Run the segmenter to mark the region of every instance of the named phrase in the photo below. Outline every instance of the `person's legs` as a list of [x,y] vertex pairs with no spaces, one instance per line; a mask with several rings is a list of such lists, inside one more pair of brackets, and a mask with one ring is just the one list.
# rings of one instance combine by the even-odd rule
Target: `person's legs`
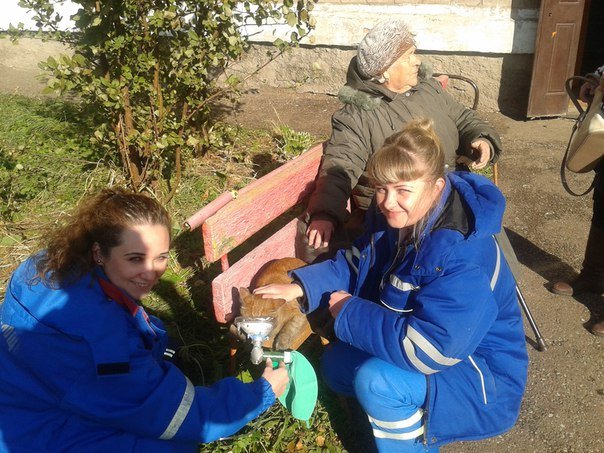
[[439,448],[429,448],[423,445],[423,428],[422,407],[425,401],[427,385],[425,375],[406,371],[348,345],[338,342],[329,344],[321,360],[321,367],[324,380],[331,389],[338,394],[350,397],[356,397],[369,419],[378,450],[385,452],[437,452]]
[[371,424],[377,447],[380,452],[437,452],[438,448],[434,447],[430,448],[423,444],[424,425],[423,414],[423,407],[425,403],[427,388],[426,377],[422,374],[404,370],[377,358],[367,360],[358,368],[354,382],[355,393]]
[[599,294],[604,294],[604,228],[598,226],[594,223],[592,223],[589,234],[583,264],[583,268],[581,272],[581,278],[586,285],[586,289]]
[[553,285],[552,290],[555,294],[570,296],[584,292],[590,292],[598,294],[604,294],[604,229],[599,227],[592,223],[587,241],[584,258],[582,265],[582,269],[578,277],[571,282],[557,282]]
[[[604,163],[602,163],[596,176],[597,180],[594,186],[593,205],[593,215],[589,234],[586,246],[582,269],[578,277],[571,282],[556,282],[551,289],[554,294],[571,296],[583,292],[589,292],[604,295]],[[604,321],[600,321],[591,327],[592,333],[599,336],[604,336]]]
[[331,343],[326,347],[321,359],[321,368],[323,380],[335,393],[350,397],[355,397],[354,384],[355,376],[359,367],[366,361],[372,358],[372,356],[358,349],[341,342],[337,341]]
[[353,443],[353,450],[369,453],[376,453],[376,448],[371,426],[363,409],[360,405],[354,393],[354,377],[358,368],[362,363],[371,358],[369,354],[336,340],[327,345],[321,359],[321,369],[322,379],[332,391],[338,394],[339,406],[347,427],[345,431],[341,433],[349,441]]
[[[600,294],[604,294],[604,164],[600,163],[601,168],[596,177],[599,179],[594,187],[592,229],[597,230],[592,239],[592,235],[590,231],[590,238],[593,242],[592,244],[588,243],[586,247],[586,260],[589,249],[593,272],[590,278],[597,282],[596,286],[599,290]],[[604,336],[604,320],[600,320],[598,323],[594,324],[591,328],[592,333],[599,336]]]

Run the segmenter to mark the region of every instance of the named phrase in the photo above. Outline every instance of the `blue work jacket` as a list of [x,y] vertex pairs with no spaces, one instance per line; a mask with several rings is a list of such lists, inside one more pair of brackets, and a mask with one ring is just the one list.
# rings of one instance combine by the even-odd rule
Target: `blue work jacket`
[[439,203],[430,214],[422,234],[412,243],[399,243],[399,230],[389,227],[383,215],[373,207],[368,212],[367,232],[351,249],[339,251],[334,259],[293,271],[293,276],[303,287],[309,313],[327,302],[332,291],[345,290],[352,295],[335,319],[335,332],[338,339],[404,369],[424,374],[429,384],[425,410],[425,441],[432,446],[459,440],[470,440],[493,436],[510,429],[517,419],[526,382],[528,361],[523,327],[513,275],[493,235],[501,231],[505,200],[498,188],[483,176],[455,171],[446,176],[446,185]]
[[82,451],[91,452],[152,452],[195,451],[199,442],[208,442],[233,434],[273,404],[276,397],[265,378],[246,384],[234,378],[224,379],[209,387],[195,387],[177,367],[162,358],[166,343],[166,333],[160,319],[145,314],[142,307],[131,300],[130,311],[107,296],[99,284],[104,275],[86,275],[72,284],[54,288],[35,278],[35,258],[31,257],[17,269],[10,280],[4,302],[0,307],[0,452]]

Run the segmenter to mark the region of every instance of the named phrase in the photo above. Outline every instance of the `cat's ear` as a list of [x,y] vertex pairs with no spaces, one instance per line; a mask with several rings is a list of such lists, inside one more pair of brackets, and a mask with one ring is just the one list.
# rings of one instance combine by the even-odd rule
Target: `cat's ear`
[[248,288],[244,287],[239,287],[238,289],[241,302],[244,303],[252,296]]
[[239,287],[238,290],[239,294],[240,306],[239,311],[242,316],[249,316],[251,315],[250,311],[252,310],[253,303],[253,296],[247,288],[243,287]]

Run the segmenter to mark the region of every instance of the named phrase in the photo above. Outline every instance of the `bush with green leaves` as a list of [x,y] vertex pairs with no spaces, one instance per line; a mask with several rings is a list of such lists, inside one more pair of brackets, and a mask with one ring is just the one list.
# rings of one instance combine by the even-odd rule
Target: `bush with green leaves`
[[[204,153],[212,139],[211,102],[222,96],[234,94],[240,80],[227,74],[229,65],[242,55],[248,45],[247,26],[282,25],[289,27],[288,39],[277,38],[274,42],[276,51],[272,57],[294,45],[313,28],[314,21],[310,14],[316,0],[105,0],[71,0],[80,7],[72,19],[75,24],[74,30],[67,32],[58,29],[61,18],[56,9],[63,0],[20,0],[19,5],[33,12],[36,25],[48,36],[69,44],[74,54],[49,58],[40,65],[50,73],[46,92],[73,93],[97,111],[100,126],[94,133],[95,139],[118,156],[134,190],[150,190],[165,201],[171,199],[180,184],[182,161],[191,155]],[[17,38],[23,31],[21,27],[11,28],[12,35]],[[220,86],[217,81],[222,74],[226,82]]]
[[286,125],[282,125],[274,128],[273,132],[275,140],[278,146],[278,155],[284,160],[289,160],[299,155],[308,149],[313,143],[313,137],[307,132],[299,132]]

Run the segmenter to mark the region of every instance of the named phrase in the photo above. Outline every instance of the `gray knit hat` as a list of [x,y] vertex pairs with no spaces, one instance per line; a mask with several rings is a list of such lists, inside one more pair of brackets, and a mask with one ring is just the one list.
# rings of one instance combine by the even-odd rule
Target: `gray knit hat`
[[388,19],[377,24],[368,32],[360,43],[357,50],[357,63],[358,69],[361,75],[368,79],[380,76],[406,51],[415,44],[413,35],[409,30],[407,23],[401,19]]

